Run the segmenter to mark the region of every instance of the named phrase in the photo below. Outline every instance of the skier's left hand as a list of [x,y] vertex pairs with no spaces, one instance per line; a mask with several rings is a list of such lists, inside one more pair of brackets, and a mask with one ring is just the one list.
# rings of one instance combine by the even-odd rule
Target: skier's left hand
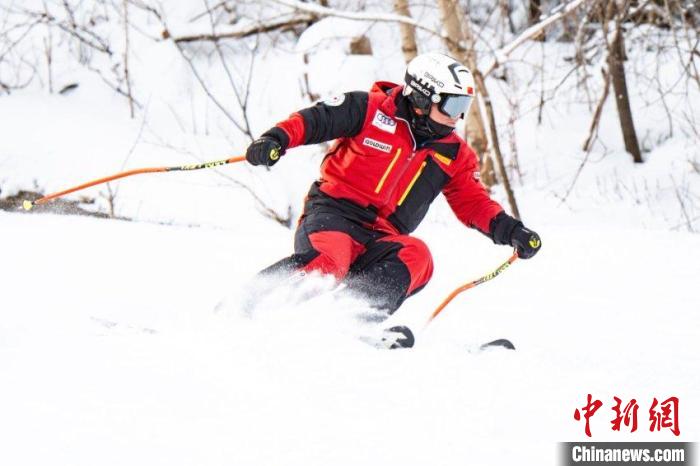
[[520,222],[513,230],[511,237],[511,245],[516,248],[519,258],[528,259],[534,256],[541,249],[541,239],[537,233],[523,226]]

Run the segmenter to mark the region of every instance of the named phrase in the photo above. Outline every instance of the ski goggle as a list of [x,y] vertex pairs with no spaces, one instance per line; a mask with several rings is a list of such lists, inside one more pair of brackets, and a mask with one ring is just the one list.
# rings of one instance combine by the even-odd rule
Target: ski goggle
[[441,113],[452,118],[457,118],[466,113],[470,106],[474,96],[449,94],[440,94],[441,99],[438,104],[438,108]]

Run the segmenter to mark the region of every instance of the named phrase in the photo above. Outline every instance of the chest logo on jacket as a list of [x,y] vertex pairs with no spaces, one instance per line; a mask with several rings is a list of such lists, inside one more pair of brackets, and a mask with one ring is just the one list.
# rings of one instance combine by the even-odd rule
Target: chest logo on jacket
[[385,143],[367,137],[364,138],[363,145],[371,147],[386,153],[391,153],[392,145]]
[[379,110],[377,110],[373,119],[372,125],[382,130],[390,133],[395,134],[397,122],[396,121]]

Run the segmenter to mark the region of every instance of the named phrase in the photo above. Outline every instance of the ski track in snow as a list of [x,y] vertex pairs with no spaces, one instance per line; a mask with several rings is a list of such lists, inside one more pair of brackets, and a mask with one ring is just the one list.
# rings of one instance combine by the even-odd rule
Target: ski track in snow
[[[518,261],[498,279],[460,295],[423,334],[419,327],[432,309],[449,290],[496,265],[509,250],[489,245],[477,235],[460,236],[465,251],[450,255],[448,245],[459,233],[447,230],[425,234],[436,258],[437,272],[431,284],[388,321],[410,324],[417,333],[417,347],[406,351],[380,351],[356,340],[362,328],[351,316],[363,303],[331,292],[302,304],[277,306],[278,300],[248,316],[236,306],[255,270],[269,264],[269,257],[240,238],[233,243],[227,230],[171,227],[73,217],[0,213],[5,244],[15,245],[3,253],[0,335],[0,438],[4,439],[0,459],[3,464],[102,465],[439,464],[555,464],[555,440],[581,439],[583,429],[571,416],[589,392],[609,404],[613,396],[646,400],[674,395],[691,402],[698,392],[698,353],[696,236],[652,231],[576,231],[546,226],[542,229],[545,247],[534,261]],[[290,231],[270,227],[249,234],[281,253],[290,239]],[[700,413],[696,404],[681,404],[683,438],[697,437]],[[479,343],[498,337],[512,338],[518,351],[473,352]],[[596,440],[621,439],[609,430],[607,415],[591,418]],[[641,429],[631,439],[661,439]]]

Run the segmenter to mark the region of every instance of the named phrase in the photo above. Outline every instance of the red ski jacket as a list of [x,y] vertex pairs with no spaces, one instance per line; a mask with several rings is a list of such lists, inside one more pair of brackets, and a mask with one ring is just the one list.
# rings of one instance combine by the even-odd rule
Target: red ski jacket
[[376,214],[376,220],[371,227],[393,233],[407,234],[415,230],[426,214],[430,205],[440,192],[444,194],[453,211],[464,224],[492,237],[490,222],[504,209],[491,199],[479,179],[479,167],[476,155],[463,139],[453,132],[446,137],[417,144],[410,128],[410,110],[408,100],[402,94],[402,86],[387,82],[376,82],[369,92],[353,92],[338,96],[295,113],[266,133],[278,138],[287,148],[337,139],[327,154],[321,166],[320,191],[336,199],[345,199]]

